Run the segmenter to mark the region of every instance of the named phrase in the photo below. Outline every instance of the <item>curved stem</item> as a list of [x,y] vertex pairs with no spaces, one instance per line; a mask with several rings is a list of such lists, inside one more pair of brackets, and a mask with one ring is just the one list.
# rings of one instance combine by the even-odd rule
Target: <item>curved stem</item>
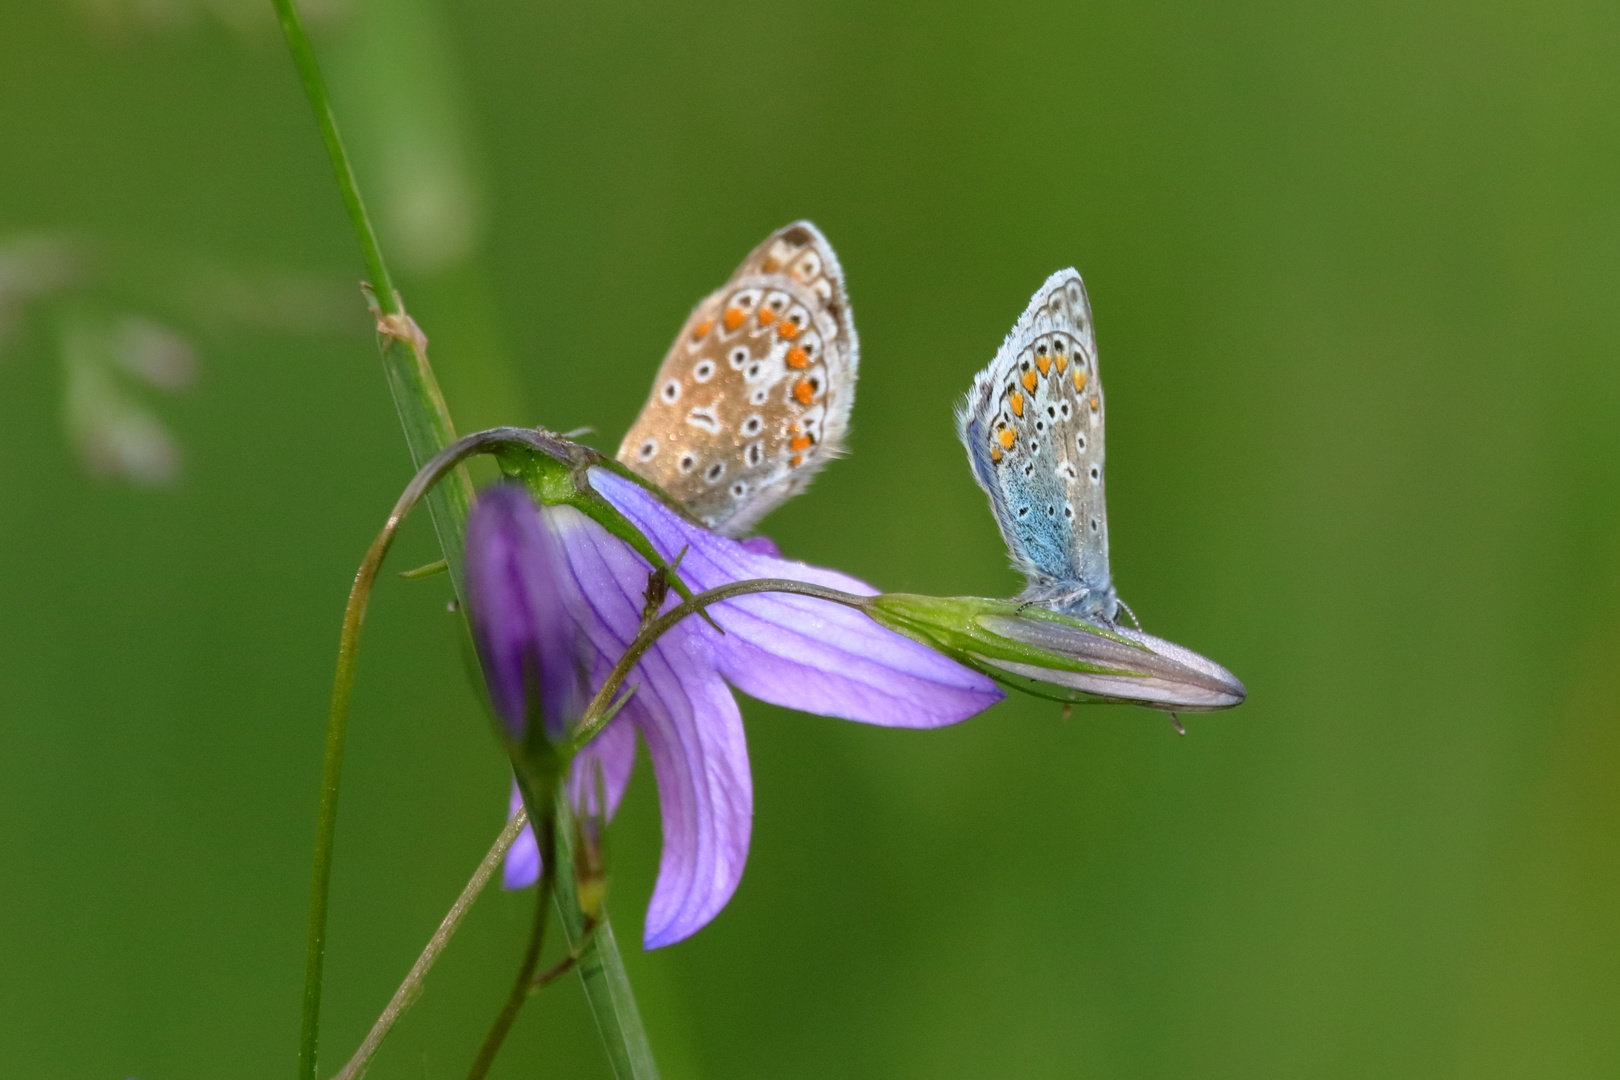
[[502,442],[487,432],[462,438],[433,457],[407,486],[362,560],[345,605],[325,742],[316,838],[314,848],[300,1050],[300,1078],[315,1080],[319,1022],[336,821],[349,705],[352,695],[356,656],[370,593],[383,561],[404,519],[429,489],[470,455],[486,451],[493,442]]
[[871,598],[792,579],[760,578],[736,581],[695,594],[645,625],[626,649],[590,702],[580,724],[570,736],[565,751],[570,755],[575,754],[604,729],[624,703],[623,698],[615,704],[613,699],[630,671],[661,635],[690,615],[704,612],[708,605],[745,595],[768,592],[802,595],[824,600],[865,611]]
[[391,1028],[421,993],[427,974],[487,884],[502,859],[528,823],[527,811],[521,805],[516,814],[509,820],[395,993],[353,1056],[333,1080],[356,1080],[365,1070]]
[[[537,891],[534,920],[529,940],[517,975],[504,1005],[486,1038],[468,1074],[468,1080],[483,1080],[523,1004],[527,1001],[543,944],[549,915],[548,902],[551,897],[555,880],[555,844],[542,843],[541,849],[545,854],[542,874]],[[556,819],[550,818],[553,833]]]

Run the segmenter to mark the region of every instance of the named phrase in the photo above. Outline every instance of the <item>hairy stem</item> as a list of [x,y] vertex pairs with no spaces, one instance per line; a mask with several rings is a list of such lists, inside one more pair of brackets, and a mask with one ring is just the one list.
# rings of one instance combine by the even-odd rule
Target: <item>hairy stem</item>
[[570,753],[576,752],[603,730],[622,705],[624,700],[614,703],[614,696],[633,667],[662,634],[690,615],[705,612],[707,606],[740,596],[763,592],[784,593],[809,596],[861,610],[868,608],[868,598],[826,587],[791,579],[760,578],[736,581],[695,594],[656,618],[646,622],[622,655],[592,699],[580,724],[571,735],[567,747]]
[[504,828],[468,882],[355,1054],[333,1080],[356,1080],[365,1070],[391,1028],[422,992],[427,974],[489,881],[502,859],[528,823],[526,811],[521,807]]
[[549,812],[537,830],[550,835],[537,836],[543,860],[543,869],[537,891],[534,917],[529,940],[512,987],[468,1074],[468,1080],[483,1080],[520,1010],[530,995],[531,987],[543,945],[549,912],[547,902],[553,891],[556,870],[555,829],[555,816]]

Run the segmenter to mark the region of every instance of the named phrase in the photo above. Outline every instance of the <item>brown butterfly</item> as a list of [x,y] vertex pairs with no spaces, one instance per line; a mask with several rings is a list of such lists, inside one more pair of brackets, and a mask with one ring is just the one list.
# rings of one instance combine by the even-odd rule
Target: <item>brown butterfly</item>
[[666,355],[647,402],[619,449],[618,460],[668,492],[708,527],[730,537],[744,534],[777,505],[804,489],[817,470],[841,451],[852,405],[858,369],[858,341],[838,259],[817,227],[802,220],[773,233],[742,262],[725,286],[697,305]]

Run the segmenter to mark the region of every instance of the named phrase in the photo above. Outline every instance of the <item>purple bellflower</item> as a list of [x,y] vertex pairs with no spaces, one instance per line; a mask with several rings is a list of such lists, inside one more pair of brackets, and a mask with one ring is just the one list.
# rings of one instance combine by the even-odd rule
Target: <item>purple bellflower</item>
[[[665,633],[633,668],[625,685],[638,687],[615,719],[575,758],[568,784],[574,804],[598,813],[588,794],[600,767],[609,816],[621,800],[634,762],[636,733],[647,743],[659,791],[664,840],[659,875],[647,915],[644,942],[649,949],[683,940],[710,921],[728,901],[740,880],[751,835],[752,789],[743,724],[729,684],[761,700],[807,712],[891,727],[934,728],[972,716],[1004,697],[991,679],[842,605],[802,595],[762,593],[732,598],[707,608],[723,635],[695,614]],[[593,688],[601,685],[640,629],[650,566],[627,544],[569,505],[526,512],[561,550],[554,586],[575,627],[576,656]],[[672,563],[685,551],[677,573],[694,592],[749,578],[791,578],[861,595],[876,595],[871,586],[843,574],[781,558],[767,539],[740,541],[721,537],[693,523],[634,482],[599,466],[589,469],[590,483]],[[509,854],[502,877],[506,888],[533,885],[541,865],[533,833],[527,829]],[[529,576],[513,568],[506,578],[529,596],[540,596]],[[469,572],[476,548],[469,526]],[[502,671],[527,670],[506,659]],[[469,573],[469,597],[479,597]]]

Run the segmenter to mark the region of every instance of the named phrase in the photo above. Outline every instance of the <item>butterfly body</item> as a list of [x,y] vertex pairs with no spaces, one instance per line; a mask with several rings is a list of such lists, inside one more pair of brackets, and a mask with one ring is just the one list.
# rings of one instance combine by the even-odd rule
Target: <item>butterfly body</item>
[[991,364],[979,374],[957,413],[958,430],[977,482],[985,490],[1014,565],[1029,582],[1020,598],[1077,618],[1114,620],[1119,604],[1109,569],[1104,467],[1104,407],[1089,300],[1078,272],[1068,268],[1049,277],[1011,330]]
[[697,304],[665,357],[646,405],[620,446],[618,460],[661,487],[704,524],[727,536],[744,535],[765,514],[805,487],[818,469],[841,451],[852,405],[858,366],[858,343],[839,262],[823,235],[810,222],[797,222],[773,233],[745,259],[724,287]]

